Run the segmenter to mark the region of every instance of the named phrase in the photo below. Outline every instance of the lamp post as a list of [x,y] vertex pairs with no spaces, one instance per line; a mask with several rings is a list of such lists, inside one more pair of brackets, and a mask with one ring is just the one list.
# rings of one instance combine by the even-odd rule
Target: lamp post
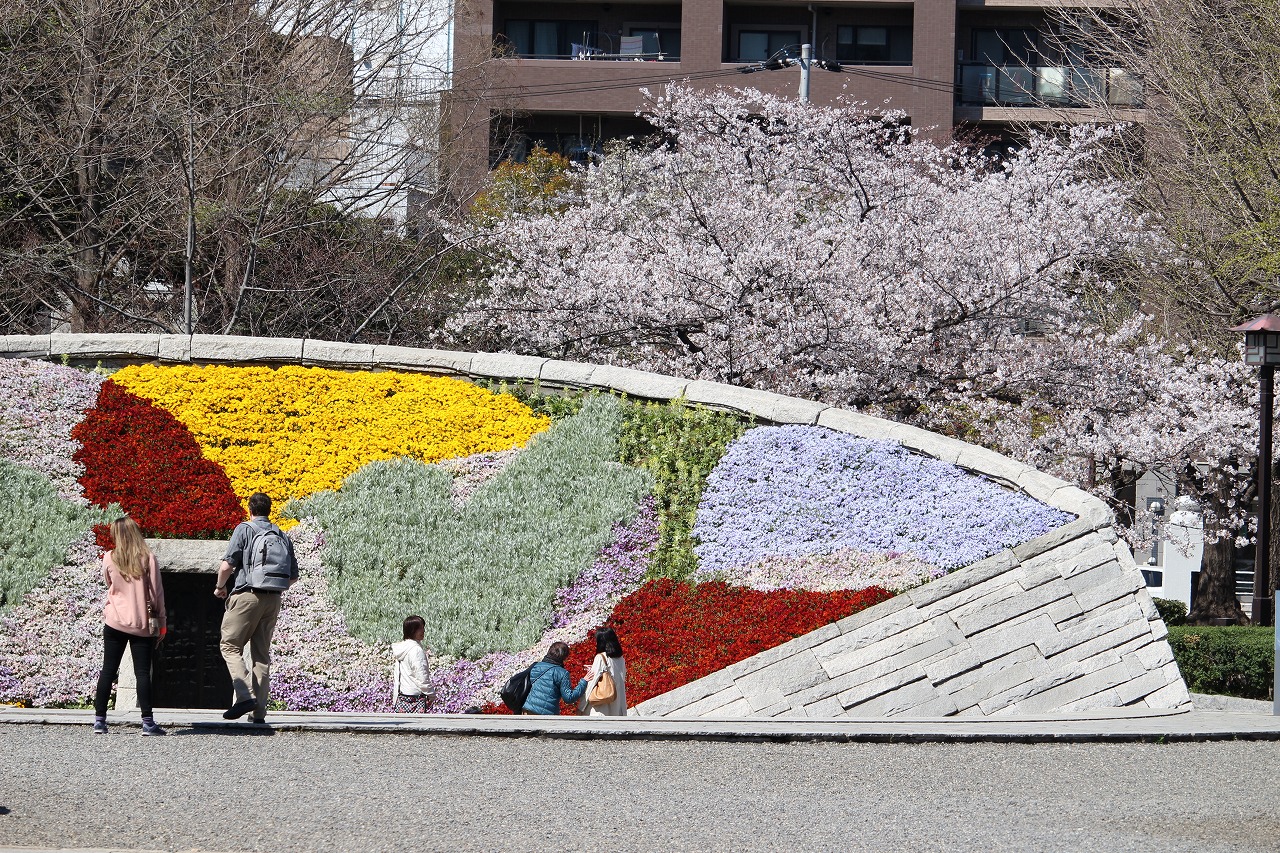
[[[1274,599],[1269,567],[1270,541],[1272,439],[1275,364],[1280,364],[1280,315],[1266,314],[1231,329],[1245,334],[1245,363],[1259,366],[1260,386],[1260,407],[1258,473],[1258,531],[1254,578],[1253,621],[1255,625],[1272,625]],[[1280,633],[1274,642],[1273,715],[1280,715]]]
[[1260,384],[1259,453],[1258,458],[1258,534],[1254,578],[1253,623],[1259,625],[1272,625],[1273,586],[1269,572],[1273,404],[1274,400],[1274,368],[1280,361],[1280,315],[1268,314],[1249,321],[1231,330],[1245,333],[1245,363],[1259,366]]

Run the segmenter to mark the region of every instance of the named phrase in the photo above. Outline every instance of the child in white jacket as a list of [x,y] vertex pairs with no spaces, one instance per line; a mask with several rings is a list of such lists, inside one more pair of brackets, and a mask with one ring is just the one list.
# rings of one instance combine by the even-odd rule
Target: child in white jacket
[[397,713],[426,713],[430,700],[434,698],[435,692],[431,685],[430,669],[422,644],[425,634],[425,619],[416,615],[410,615],[403,622],[404,639],[392,645],[392,650],[395,661],[393,668],[393,710]]

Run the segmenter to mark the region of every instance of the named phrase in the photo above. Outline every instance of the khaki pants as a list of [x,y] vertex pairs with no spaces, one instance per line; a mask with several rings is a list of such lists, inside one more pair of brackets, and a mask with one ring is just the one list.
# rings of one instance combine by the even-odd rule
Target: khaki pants
[[[280,593],[265,593],[247,590],[230,596],[222,621],[220,649],[231,678],[237,702],[255,698],[258,704],[253,717],[260,719],[265,718],[269,696],[270,670],[270,646],[280,610],[281,598]],[[253,669],[252,684],[244,662],[243,652],[245,644],[249,645]]]

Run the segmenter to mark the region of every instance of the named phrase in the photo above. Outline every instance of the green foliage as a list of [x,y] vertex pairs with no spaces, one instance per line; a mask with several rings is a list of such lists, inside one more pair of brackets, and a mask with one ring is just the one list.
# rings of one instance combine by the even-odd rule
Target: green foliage
[[340,491],[321,493],[290,507],[295,516],[317,515],[329,539],[326,561],[331,569],[330,591],[355,635],[375,644],[400,638],[403,617],[415,612],[427,619],[427,643],[438,652],[473,658],[494,650],[521,650],[533,646],[542,636],[556,590],[569,585],[610,539],[613,524],[630,518],[651,485],[645,473],[617,463],[618,435],[623,416],[621,405],[609,396],[588,399],[579,414],[562,421],[534,439],[500,474],[480,488],[460,510],[450,500],[450,477],[442,469],[406,459],[372,463],[347,479]]
[[629,408],[620,441],[621,461],[647,470],[654,478],[659,517],[659,544],[650,569],[650,576],[681,580],[689,578],[698,566],[693,549],[692,528],[707,476],[722,457],[728,444],[743,434],[752,424],[737,416],[687,404],[680,399],[667,404],[637,404]]
[[556,393],[544,393],[537,380],[531,383],[521,382],[511,385],[504,381],[476,382],[492,392],[510,394],[537,414],[549,417],[556,421],[578,414],[588,397],[600,395],[597,391],[587,391]]
[[1161,617],[1167,626],[1184,625],[1188,611],[1187,605],[1177,599],[1153,598],[1154,602]]
[[44,579],[52,567],[64,563],[69,546],[95,524],[104,523],[120,511],[115,507],[104,510],[78,506],[60,497],[51,482],[42,475],[5,460],[0,460],[0,504],[6,508],[0,515],[0,608],[14,604]]
[[537,215],[564,208],[564,203],[556,198],[573,186],[572,163],[561,155],[549,152],[540,146],[535,146],[523,163],[508,161],[501,162],[490,174],[488,187],[473,201],[471,212],[473,219],[481,225],[492,226],[510,216]]
[[1169,628],[1169,641],[1180,670],[1189,689],[1194,692],[1265,700],[1272,698],[1274,658],[1274,629],[1255,626],[1234,626],[1212,627],[1177,626]]
[[[727,445],[746,431],[752,424],[738,416],[701,407],[678,400],[667,404],[627,401],[626,414],[619,441],[620,458],[624,463],[647,470],[655,480],[660,539],[649,576],[687,580],[697,567],[691,532],[706,478],[723,455]],[[576,414],[587,400],[600,393],[595,391],[561,394],[543,392],[538,382],[509,385],[504,382],[491,382],[486,386],[496,393],[509,393],[536,412],[558,420]]]

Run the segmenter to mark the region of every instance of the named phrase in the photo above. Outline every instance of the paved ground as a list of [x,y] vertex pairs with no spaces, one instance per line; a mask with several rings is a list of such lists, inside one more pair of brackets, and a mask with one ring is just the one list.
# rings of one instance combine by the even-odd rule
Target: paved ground
[[[1036,717],[847,719],[689,719],[474,716],[470,715],[414,715],[289,712],[271,714],[271,724],[276,732],[289,731],[388,733],[469,736],[543,736],[572,739],[763,740],[770,741],[803,740],[839,742],[913,741],[924,742],[1108,742],[1144,741],[1165,742],[1250,739],[1280,740],[1280,717],[1270,715],[1271,704],[1234,700],[1240,706],[1229,710],[1160,711],[1113,708],[1075,714]],[[0,707],[0,730],[6,723],[84,726],[89,719],[87,712]],[[217,711],[164,709],[157,716],[162,723],[183,728],[244,730],[247,722],[225,723]],[[113,727],[137,727],[139,723],[135,714],[111,715]]]
[[176,728],[168,738],[142,738],[136,728],[118,727],[105,737],[91,735],[86,725],[0,725],[0,844],[19,847],[238,850],[868,850],[1273,851],[1280,847],[1280,743],[1251,741],[1196,743],[787,743],[470,737],[307,731],[250,734],[248,729]]

